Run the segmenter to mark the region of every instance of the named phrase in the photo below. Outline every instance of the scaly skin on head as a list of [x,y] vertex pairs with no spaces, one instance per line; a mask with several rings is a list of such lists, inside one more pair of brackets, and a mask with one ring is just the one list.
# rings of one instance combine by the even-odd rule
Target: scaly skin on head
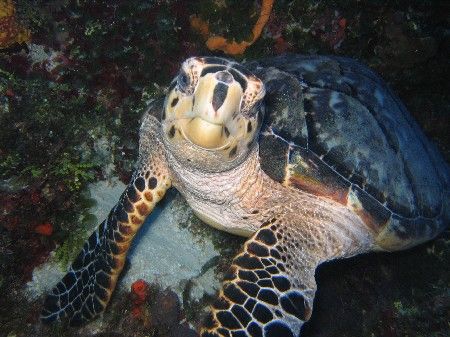
[[163,139],[168,151],[174,154],[183,165],[214,172],[221,171],[234,167],[246,159],[249,152],[254,145],[261,126],[263,115],[263,110],[260,103],[265,93],[262,82],[235,63],[219,58],[190,58],[183,63],[179,74],[170,87],[167,95],[162,118]]

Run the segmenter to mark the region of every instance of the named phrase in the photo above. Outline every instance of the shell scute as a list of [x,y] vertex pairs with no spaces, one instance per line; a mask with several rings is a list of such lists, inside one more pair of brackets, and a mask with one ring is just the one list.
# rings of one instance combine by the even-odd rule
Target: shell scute
[[266,95],[264,101],[266,111],[265,122],[262,129],[269,127],[279,136],[301,146],[307,146],[307,138],[308,134],[305,116],[306,114],[303,107],[303,96],[301,84],[294,76],[286,73],[281,73],[275,69],[268,69],[266,73],[259,74],[264,82],[266,87]]
[[292,150],[288,167],[288,176],[286,182],[286,184],[306,191],[319,196],[326,196],[342,204],[346,204],[349,190],[351,184],[341,176],[336,174],[336,172],[322,161],[310,151],[297,147]]

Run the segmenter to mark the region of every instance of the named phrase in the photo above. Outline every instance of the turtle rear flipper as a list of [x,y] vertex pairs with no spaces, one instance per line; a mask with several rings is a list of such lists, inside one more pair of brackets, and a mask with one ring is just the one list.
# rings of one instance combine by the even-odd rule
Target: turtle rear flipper
[[149,165],[141,165],[142,169],[136,171],[130,183],[121,196],[118,203],[113,207],[108,216],[100,225],[85,243],[81,251],[62,280],[56,285],[46,299],[41,316],[42,321],[48,323],[56,320],[65,319],[69,320],[70,325],[80,325],[87,322],[102,312],[108,303],[117,281],[119,275],[124,266],[126,255],[131,244],[132,239],[156,204],[164,195],[171,184],[163,165],[158,165],[154,162]]

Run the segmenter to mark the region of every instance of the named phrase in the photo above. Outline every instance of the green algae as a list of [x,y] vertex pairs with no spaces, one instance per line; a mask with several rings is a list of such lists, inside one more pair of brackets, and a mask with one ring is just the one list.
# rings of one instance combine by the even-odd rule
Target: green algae
[[62,270],[67,270],[70,264],[81,250],[85,241],[89,237],[85,230],[80,229],[71,232],[64,241],[62,245],[55,250],[55,256]]
[[95,164],[91,163],[80,163],[78,158],[71,158],[69,153],[64,152],[61,157],[56,164],[55,169],[51,172],[57,177],[63,179],[63,181],[68,187],[70,191],[78,191],[88,183],[93,181],[95,177],[93,170],[96,166]]
[[10,176],[17,171],[17,169],[19,166],[21,162],[20,155],[17,153],[11,153],[6,155],[3,159],[0,164],[0,177],[5,178],[9,177]]
[[85,98],[81,95],[74,94],[67,84],[58,84],[40,79],[24,80],[12,75],[7,85],[15,96],[9,100],[9,110],[0,116],[0,121],[3,127],[3,131],[0,136],[3,152],[0,168],[0,177],[7,178],[13,175],[22,177],[31,183],[37,178],[41,179],[44,177],[52,181],[60,181],[67,184],[71,190],[79,190],[94,178],[93,170],[99,166],[88,161],[84,162],[79,162],[79,154],[73,150],[77,138],[85,136],[89,125],[92,121],[87,121],[87,116],[79,113],[84,107]]
[[400,301],[395,301],[393,304],[394,307],[398,314],[398,315],[405,316],[414,317],[412,316],[417,316],[420,312],[418,308],[413,306],[406,306]]
[[67,270],[70,264],[82,249],[84,243],[91,233],[94,226],[99,224],[98,220],[89,210],[94,206],[94,202],[84,191],[77,196],[76,203],[77,207],[66,214],[57,214],[56,219],[55,219],[59,229],[55,239],[56,240],[63,243],[55,250],[55,257],[62,270]]

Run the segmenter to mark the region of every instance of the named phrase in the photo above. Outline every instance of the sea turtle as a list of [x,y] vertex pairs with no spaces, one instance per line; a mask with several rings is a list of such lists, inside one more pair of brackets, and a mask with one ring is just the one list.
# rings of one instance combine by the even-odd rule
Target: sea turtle
[[354,60],[338,57],[289,55],[241,64],[218,57],[194,57],[186,60],[170,86],[165,100],[153,104],[144,116],[140,132],[139,161],[130,183],[106,219],[90,237],[65,276],[47,297],[42,314],[44,323],[66,318],[74,325],[85,323],[101,313],[107,305],[125,261],[132,239],[146,217],[172,185],[182,194],[199,218],[213,227],[249,238],[242,250],[234,259],[223,286],[201,331],[201,337],[283,337],[298,336],[302,325],[310,318],[316,289],[315,270],[321,262],[373,251],[393,251],[408,248],[433,238],[445,228],[450,218],[450,169],[438,151],[425,137],[399,100],[375,73]]

